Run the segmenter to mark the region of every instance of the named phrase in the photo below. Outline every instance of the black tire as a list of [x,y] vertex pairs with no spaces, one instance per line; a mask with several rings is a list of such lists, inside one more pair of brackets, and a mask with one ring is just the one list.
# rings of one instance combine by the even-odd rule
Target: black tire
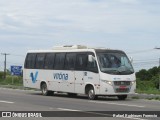
[[45,96],[49,96],[53,95],[53,91],[49,91],[47,87],[46,83],[43,83],[41,87],[42,95]]
[[96,97],[94,89],[93,87],[90,87],[87,92],[87,95],[89,100],[93,100],[97,99],[97,95]]
[[121,95],[117,96],[119,100],[125,100],[127,97],[127,95]]

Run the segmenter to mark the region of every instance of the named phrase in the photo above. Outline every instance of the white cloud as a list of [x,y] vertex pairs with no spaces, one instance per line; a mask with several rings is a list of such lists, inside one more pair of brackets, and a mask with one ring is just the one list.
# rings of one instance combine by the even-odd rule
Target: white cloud
[[[68,1],[46,0],[48,1],[41,0],[37,2],[37,0],[33,1],[33,0],[22,1],[17,3],[16,0],[13,1],[13,2],[8,5],[6,1],[6,6],[2,7],[6,10],[6,14],[2,13],[3,14],[3,18],[5,18],[4,24],[0,26],[2,26],[8,28],[8,27],[15,28],[13,27],[18,27],[20,31],[27,31],[29,30],[27,29],[32,29],[34,33],[38,29],[42,27],[46,27],[52,29],[56,28],[55,29],[59,31],[64,31],[68,30],[69,31],[76,30],[88,32],[96,32],[100,31],[108,33],[122,33],[126,31],[128,27],[129,28],[135,27],[144,24],[144,20],[148,19],[148,14],[146,14],[144,10],[140,8],[132,6],[129,6],[132,8],[130,8],[126,5],[122,5],[117,1],[124,3],[135,3],[136,0],[114,0],[111,2],[106,1],[94,2],[83,0],[78,1],[80,2],[76,2],[73,0]],[[25,30],[24,29],[24,28],[28,28]],[[45,32],[49,32],[49,29],[48,31]],[[145,17],[147,18],[142,18]]]
[[138,0],[116,0],[122,2],[122,3],[126,3],[133,4],[138,3]]
[[77,0],[79,1],[73,0],[0,0],[0,37],[1,47],[2,51],[14,51],[22,54],[29,48],[49,48],[54,45],[67,44],[85,44],[93,46],[101,46],[113,48],[124,49],[145,49],[153,47],[159,43],[159,39],[160,23],[159,25],[160,17],[160,9],[159,7],[160,3],[156,0],[152,2],[147,0]]

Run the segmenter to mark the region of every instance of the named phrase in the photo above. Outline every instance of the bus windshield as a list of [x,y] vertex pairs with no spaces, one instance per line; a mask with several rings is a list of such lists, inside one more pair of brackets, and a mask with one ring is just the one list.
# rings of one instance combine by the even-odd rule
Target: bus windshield
[[121,52],[112,52],[112,51],[110,52],[106,51],[108,52],[98,53],[97,54],[98,60],[100,68],[101,71],[105,73],[119,75],[126,75],[133,74],[134,72],[134,70],[129,59],[128,58],[125,53]]

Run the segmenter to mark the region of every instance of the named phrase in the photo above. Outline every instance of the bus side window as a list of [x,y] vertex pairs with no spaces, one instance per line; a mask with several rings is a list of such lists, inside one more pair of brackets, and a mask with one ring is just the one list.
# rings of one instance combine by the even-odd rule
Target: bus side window
[[54,63],[55,54],[53,53],[47,53],[46,55],[44,68],[47,69],[53,69]]
[[[88,59],[87,67],[87,71],[88,69],[89,71],[98,73],[98,69],[96,60],[95,60],[92,62],[91,63]],[[92,54],[87,54],[90,55],[95,56]]]
[[44,65],[45,55],[44,53],[38,53],[36,59],[36,64],[35,68],[38,69],[43,69]]
[[55,62],[54,68],[58,70],[63,70],[64,66],[65,57],[65,53],[56,53]]
[[66,54],[65,63],[65,69],[68,70],[74,70],[75,66],[75,63],[76,57],[74,53],[68,53]]
[[76,64],[76,68],[79,70],[85,70],[87,66],[87,54],[79,54],[77,55]]
[[26,60],[25,67],[29,69],[34,69],[35,68],[35,64],[36,54],[34,53],[28,53]]

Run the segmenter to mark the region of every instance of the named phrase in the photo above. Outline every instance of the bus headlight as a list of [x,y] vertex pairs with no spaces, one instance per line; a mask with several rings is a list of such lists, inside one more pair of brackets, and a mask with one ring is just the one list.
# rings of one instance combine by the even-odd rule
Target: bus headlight
[[112,85],[112,82],[110,81],[105,80],[101,80],[101,81],[106,83],[110,85]]
[[136,81],[132,81],[131,83],[132,85],[136,83]]

